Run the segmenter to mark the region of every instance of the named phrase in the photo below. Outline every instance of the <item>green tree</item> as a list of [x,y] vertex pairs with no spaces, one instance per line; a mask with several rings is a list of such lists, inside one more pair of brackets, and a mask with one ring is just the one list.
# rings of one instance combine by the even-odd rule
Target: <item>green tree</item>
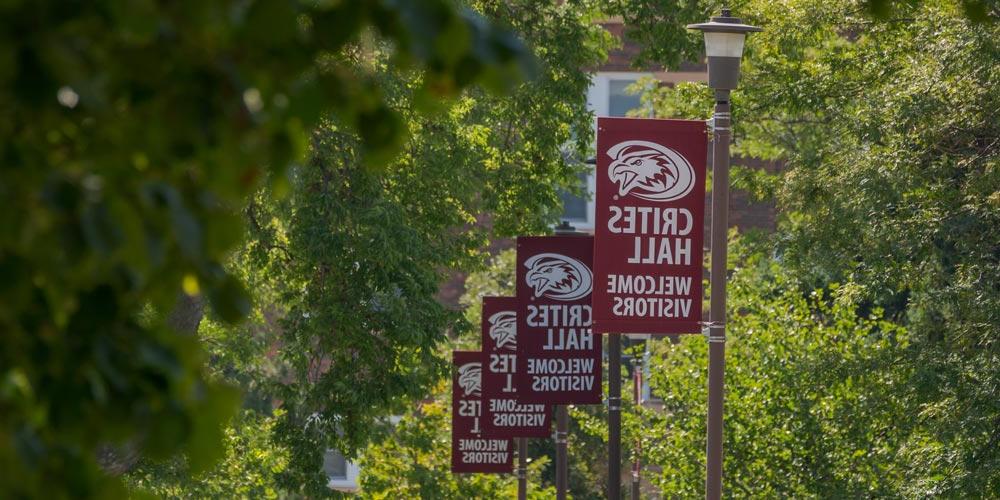
[[[444,377],[436,382],[430,395],[407,410],[398,424],[387,428],[385,433],[379,434],[361,456],[362,491],[364,496],[375,498],[490,498],[511,497],[516,494],[516,479],[512,476],[485,474],[455,475],[450,472],[450,378]],[[604,460],[605,456],[606,430],[603,438],[594,435],[603,424],[599,416],[578,406],[572,407],[569,432],[569,452],[570,494],[572,498],[601,498],[606,479]],[[442,356],[448,356],[453,349],[474,350],[481,348],[480,316],[483,296],[508,296],[514,292],[515,263],[516,251],[508,248],[494,256],[488,266],[470,274],[466,281],[466,291],[460,299],[468,323],[440,348]],[[550,498],[554,497],[555,469],[554,464],[555,448],[550,438],[528,439],[528,485],[530,498]]]
[[279,498],[285,496],[277,479],[289,464],[290,454],[289,449],[275,446],[273,431],[276,417],[280,417],[280,412],[274,417],[263,417],[252,411],[245,411],[230,422],[225,430],[224,445],[225,450],[224,457],[209,471],[193,475],[184,456],[178,456],[166,462],[156,463],[148,461],[127,478],[132,493],[151,493],[160,498]]
[[[365,451],[360,462],[362,495],[367,498],[385,499],[406,498],[439,499],[516,498],[517,480],[514,474],[454,474],[450,472],[451,456],[451,408],[450,403],[451,391],[450,380],[442,380],[434,387],[430,399],[409,410],[383,439],[375,442]],[[549,457],[531,453],[528,468],[529,498],[552,498],[554,493],[553,485],[542,483],[543,470],[549,465]]]
[[[773,249],[781,264],[806,289],[826,289],[830,283],[850,283],[843,296],[857,305],[861,317],[878,310],[910,331],[909,342],[891,347],[894,355],[872,367],[897,381],[895,396],[905,408],[899,423],[906,435],[883,443],[897,451],[882,456],[887,473],[878,484],[888,494],[911,496],[987,497],[1000,493],[997,390],[1000,311],[1000,260],[998,148],[1000,133],[993,115],[1000,98],[995,82],[1000,72],[997,11],[991,6],[987,22],[980,22],[957,2],[939,1],[894,3],[891,20],[873,20],[854,2],[741,2],[733,11],[766,30],[749,38],[741,88],[733,94],[736,151],[740,154],[785,162],[783,172],[775,176],[740,168],[733,174],[736,186],[776,202],[781,214]],[[710,95],[702,85],[655,89],[646,97],[663,114],[706,117]],[[693,97],[700,103],[696,112],[689,105]]]
[[[205,297],[219,317],[230,322],[243,318],[251,305],[241,283],[219,265],[241,237],[241,222],[235,210],[265,176],[281,187],[286,166],[304,157],[311,127],[327,112],[356,135],[367,165],[383,164],[405,142],[405,127],[376,81],[364,48],[369,43],[392,44],[391,64],[420,75],[423,85],[411,94],[421,102],[454,95],[473,83],[504,91],[533,72],[533,59],[516,37],[445,0],[321,2],[259,0],[216,2],[4,2],[0,8],[0,124],[1,192],[10,209],[0,216],[0,330],[4,331],[0,362],[0,488],[6,496],[105,496],[120,488],[119,483],[98,471],[94,453],[103,443],[129,441],[140,453],[162,457],[184,449],[194,470],[202,470],[218,455],[222,421],[232,414],[237,392],[206,377],[203,355],[196,337],[178,333],[163,320],[181,292]],[[177,315],[196,328],[199,313]]]
[[[578,8],[553,2],[485,2],[475,7],[520,34],[536,51],[541,68],[538,80],[517,88],[508,99],[471,90],[433,118],[424,118],[401,106],[413,134],[400,158],[376,175],[359,162],[357,143],[335,123],[324,124],[315,134],[311,168],[297,170],[287,214],[287,253],[272,252],[273,279],[282,283],[281,305],[286,311],[281,321],[279,356],[287,368],[272,394],[287,408],[288,436],[296,435],[310,416],[320,415],[326,426],[315,430],[326,436],[326,443],[351,457],[366,445],[381,418],[404,411],[445,375],[448,356],[439,349],[447,333],[466,329],[459,315],[440,304],[435,295],[448,272],[482,267],[489,238],[547,231],[561,207],[557,189],[572,182],[581,166],[575,162],[587,145],[590,120],[583,97],[590,79],[577,68],[595,64],[602,56],[603,35]],[[411,103],[410,94],[424,83],[419,77],[398,77],[388,69],[382,76],[388,97]],[[292,469],[315,475],[321,449]],[[298,477],[291,484],[305,483]]]
[[[796,276],[774,259],[741,246],[740,240],[732,240],[736,269],[730,281],[726,387],[726,469],[724,489],[730,496],[744,498],[847,498],[899,496],[898,483],[907,471],[895,458],[911,426],[902,391],[907,371],[886,369],[898,362],[909,341],[907,331],[883,317],[878,309],[863,314],[852,298],[858,286],[851,283],[803,293]],[[644,454],[662,470],[653,481],[666,496],[691,497],[701,495],[704,487],[705,412],[707,343],[699,336],[684,336],[679,343],[655,342],[651,370],[651,390],[663,399],[663,411],[645,413]]]
[[377,170],[367,167],[361,137],[335,118],[322,121],[313,133],[308,164],[289,169],[288,197],[278,200],[266,189],[253,196],[244,211],[250,233],[245,246],[232,258],[231,269],[258,293],[249,324],[224,328],[211,321],[202,330],[216,374],[244,387],[252,404],[266,414],[274,400],[285,410],[274,426],[275,445],[290,451],[289,465],[280,472],[280,485],[287,492],[317,497],[327,493],[320,466],[325,448],[336,448],[351,458],[377,436],[386,416],[404,414],[445,376],[448,334],[468,330],[460,315],[441,305],[435,294],[448,274],[483,267],[488,238],[546,231],[560,210],[558,189],[572,183],[581,167],[577,161],[588,144],[591,122],[583,99],[590,78],[578,68],[597,65],[608,39],[582,8],[557,2],[472,2],[481,15],[517,33],[532,46],[538,61],[538,78],[500,99],[480,89],[470,89],[454,100],[434,103],[434,115],[423,114],[426,74],[398,71],[389,43],[369,43],[365,47],[373,78],[410,132],[399,158]]
[[[903,386],[909,413],[919,421],[899,454],[906,473],[898,485],[905,495],[990,496],[1000,492],[999,409],[997,401],[1000,318],[1000,254],[1000,212],[996,194],[1000,190],[999,129],[992,112],[1000,103],[1000,93],[994,83],[1000,74],[999,24],[969,22],[950,2],[926,2],[901,13],[913,21],[853,25],[854,39],[838,36],[837,27],[828,20],[796,32],[779,33],[774,44],[762,44],[750,80],[758,96],[746,104],[747,109],[767,109],[776,118],[759,122],[763,127],[788,131],[774,136],[787,152],[790,166],[777,193],[779,205],[789,214],[779,251],[798,275],[818,281],[850,281],[860,284],[857,299],[867,308],[882,308],[913,332],[913,343],[901,353],[910,376]],[[779,48],[801,40],[818,40],[817,49],[783,57]],[[821,18],[831,19],[850,7],[829,5]],[[800,81],[800,88],[779,90],[773,81]],[[781,91],[783,98],[766,93]]]

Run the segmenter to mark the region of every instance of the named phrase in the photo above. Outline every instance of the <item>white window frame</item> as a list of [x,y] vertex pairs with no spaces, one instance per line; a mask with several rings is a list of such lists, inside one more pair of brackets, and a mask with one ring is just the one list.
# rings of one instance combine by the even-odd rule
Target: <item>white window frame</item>
[[[342,478],[338,477],[328,476],[328,480],[327,487],[333,490],[350,493],[355,493],[360,491],[359,477],[360,473],[360,468],[355,462],[345,459],[346,471],[346,477]],[[388,417],[388,422],[394,427],[401,421],[402,416],[396,415]],[[328,449],[327,452],[338,452],[338,450]]]
[[596,181],[593,172],[593,165],[587,165],[590,169],[586,174],[586,182],[587,186],[585,212],[585,219],[570,218],[562,215],[559,220],[568,222],[578,230],[592,233],[594,229],[594,225],[595,207],[593,198],[596,188]]
[[596,134],[596,117],[608,116],[610,109],[610,82],[614,80],[629,80],[634,82],[646,77],[656,77],[655,73],[647,72],[596,72],[591,79],[591,85],[587,93],[587,101],[588,109],[594,113],[595,119],[593,127]]
[[[655,77],[654,73],[648,72],[596,72],[591,79],[591,84],[587,92],[587,109],[593,113],[592,133],[596,135],[596,118],[608,116],[610,108],[610,82],[617,80],[629,80],[633,82],[645,77]],[[586,213],[586,220],[559,219],[570,221],[579,231],[594,232],[595,209],[594,196],[596,189],[596,179],[594,175],[593,165],[587,176],[586,186],[587,190]]]
[[[341,478],[339,477],[328,476],[328,480],[327,487],[335,490],[345,492],[355,492],[359,491],[358,479],[360,470],[357,464],[349,460],[345,460],[346,466],[346,477]],[[337,452],[337,450],[329,449],[328,452]]]

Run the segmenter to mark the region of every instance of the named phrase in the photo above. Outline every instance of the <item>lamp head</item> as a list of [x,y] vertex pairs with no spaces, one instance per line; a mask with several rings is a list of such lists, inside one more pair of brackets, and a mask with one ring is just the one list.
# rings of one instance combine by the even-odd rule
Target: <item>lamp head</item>
[[709,72],[709,87],[718,90],[731,90],[736,88],[739,77],[739,70],[746,33],[762,31],[759,27],[743,24],[740,18],[732,17],[729,9],[723,8],[720,16],[712,17],[709,23],[692,24],[687,26],[688,29],[702,31],[704,35]]

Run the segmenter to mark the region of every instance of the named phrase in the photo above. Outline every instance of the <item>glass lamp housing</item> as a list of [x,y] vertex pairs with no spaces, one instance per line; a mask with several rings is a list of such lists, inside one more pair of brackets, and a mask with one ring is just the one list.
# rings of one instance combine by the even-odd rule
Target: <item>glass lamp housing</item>
[[710,32],[706,31],[704,34],[706,53],[707,57],[728,57],[741,58],[743,50],[746,33],[716,32]]

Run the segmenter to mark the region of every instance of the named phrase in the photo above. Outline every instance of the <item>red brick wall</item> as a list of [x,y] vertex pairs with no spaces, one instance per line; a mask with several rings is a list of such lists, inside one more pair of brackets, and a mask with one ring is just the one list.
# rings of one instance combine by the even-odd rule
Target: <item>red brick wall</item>
[[608,22],[606,23],[600,23],[602,27],[618,39],[622,41],[622,46],[609,51],[607,61],[599,67],[599,71],[658,71],[662,69],[661,67],[648,67],[637,69],[632,64],[642,47],[624,37],[624,27],[622,23],[618,22]]
[[[616,21],[600,22],[601,26],[615,37],[621,41],[621,46],[609,51],[607,61],[596,69],[600,71],[615,71],[630,72],[634,71],[657,72],[664,71],[665,67],[658,65],[648,65],[641,67],[634,66],[633,62],[637,57],[641,49],[640,45],[626,37],[623,23]],[[701,62],[682,62],[676,71],[683,72],[707,72],[707,66]]]

